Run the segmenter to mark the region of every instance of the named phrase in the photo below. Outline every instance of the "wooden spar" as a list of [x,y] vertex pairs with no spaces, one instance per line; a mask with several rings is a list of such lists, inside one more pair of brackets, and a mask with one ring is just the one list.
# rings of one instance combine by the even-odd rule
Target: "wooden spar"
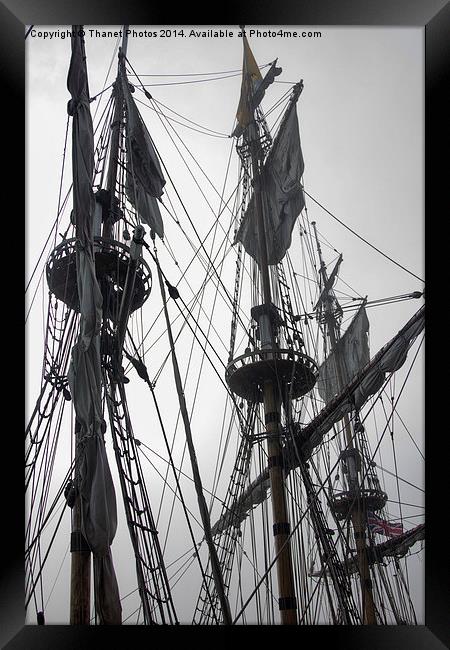
[[157,265],[158,275],[171,353],[175,380],[179,401],[180,409],[183,420],[187,444],[193,473],[194,481],[204,533],[204,537],[208,547],[212,573],[215,587],[222,611],[223,623],[227,625],[232,625],[231,612],[224,585],[222,572],[213,539],[208,508],[205,499],[193,441],[189,417],[184,394],[175,348],[167,307],[166,297],[162,275],[155,249],[155,260]]
[[[421,307],[419,310],[390,341],[381,348],[365,367],[356,374],[347,386],[335,397],[302,429],[301,436],[297,434],[294,435],[295,443],[301,451],[303,458],[307,461],[312,453],[312,448],[309,441],[315,430],[328,420],[334,412],[358,387],[371,370],[378,364],[383,357],[409,328],[422,318],[424,307]],[[252,492],[259,491],[264,483],[269,477],[268,469],[266,467],[254,480],[249,487],[245,490],[240,498],[233,505],[233,510],[239,511],[243,503],[248,499],[252,500]],[[285,469],[289,472],[297,467],[296,461],[291,460],[290,464]],[[215,525],[223,525],[223,517]]]
[[[124,25],[122,33],[122,45],[119,51],[118,73],[115,84],[116,103],[112,127],[111,146],[108,173],[107,187],[110,194],[110,207],[109,214],[103,225],[103,238],[111,239],[113,226],[115,221],[115,191],[118,165],[120,138],[123,121],[123,104],[124,100],[121,81],[121,75],[124,68],[124,60],[127,53],[129,25]],[[117,351],[119,363],[122,354],[122,350],[134,289],[136,275],[140,254],[140,246],[143,240],[144,232],[143,226],[138,226],[135,230],[133,237],[133,242],[138,251],[130,256],[122,299],[120,305],[117,328]]]
[[90,603],[91,581],[91,553],[86,541],[81,531],[81,503],[80,496],[77,496],[72,512],[71,555],[71,581],[70,604],[70,625],[90,625]]
[[[81,530],[82,521],[81,504],[80,496],[77,495],[72,514],[71,555],[71,584],[70,607],[70,623],[75,625],[79,624],[88,625],[90,621],[91,579],[91,553]],[[119,68],[116,83],[116,102],[111,145],[110,161],[108,173],[108,188],[111,192],[110,205],[110,216],[106,220],[103,227],[103,237],[111,238],[114,221],[115,195],[115,187],[118,163],[118,153],[120,141],[120,128],[123,104],[123,95],[121,90],[120,73],[124,58],[126,56],[128,36],[127,35],[128,25],[124,25],[122,39],[122,46],[119,52]],[[75,468],[80,466],[79,445],[76,443],[75,460]],[[129,309],[124,309],[125,315],[122,320],[126,323]],[[127,278],[127,287],[132,282],[128,280],[128,273]],[[81,31],[81,25],[75,32]],[[131,290],[125,293],[126,298]],[[78,434],[76,425],[76,441]],[[125,306],[129,308],[128,302]],[[123,342],[123,333],[121,329],[122,337]]]
[[[275,544],[275,551],[278,556],[276,565],[278,582],[279,604],[281,623],[287,625],[297,625],[297,608],[295,594],[294,577],[289,537],[289,522],[285,491],[280,428],[281,398],[277,389],[272,380],[264,381],[263,394],[264,409],[267,437],[267,446]],[[261,176],[260,172],[261,156],[261,149],[255,122],[254,134],[249,143],[252,163],[256,214],[258,226],[259,240],[259,266],[261,274],[263,294],[265,304],[268,309],[272,302],[267,253],[267,246],[263,215]],[[269,330],[269,345],[273,348],[274,337],[272,321],[266,313],[260,317],[267,320],[266,325]]]
[[115,192],[118,164],[118,159],[122,121],[123,103],[124,99],[121,84],[121,72],[124,67],[124,60],[127,53],[128,37],[127,32],[130,25],[124,25],[122,35],[122,44],[119,50],[119,55],[118,72],[114,88],[115,96],[115,107],[114,116],[112,124],[111,145],[108,171],[107,188],[110,193],[110,205],[109,214],[103,224],[102,237],[106,239],[112,238],[112,231],[115,220],[114,216],[116,211],[115,198]]
[[[91,552],[81,529],[82,521],[81,498],[78,493],[72,510],[71,531],[71,541],[70,545],[71,555],[70,609],[70,625],[90,625],[91,587]],[[78,479],[80,460],[79,431],[79,424],[76,420],[75,425],[75,485],[78,485]],[[73,27],[76,34],[82,34],[82,25]],[[85,59],[84,44],[84,39],[80,35],[83,54]],[[88,80],[86,70],[86,82],[88,97],[89,93]]]
[[[362,598],[362,605],[363,623],[367,625],[377,625],[367,552],[366,539],[365,511],[364,503],[359,494],[359,481],[354,455],[349,455],[346,460],[348,468],[349,491],[355,494],[354,503],[351,508],[350,517],[353,525]],[[327,324],[327,329],[332,351],[336,348],[337,341],[336,332],[336,321],[329,308],[329,303],[325,298],[325,317]],[[324,287],[328,287],[328,279],[316,228],[316,223],[312,221],[320,263],[320,271],[324,283]],[[347,413],[343,417],[345,437],[347,449],[352,451],[356,449],[353,438],[350,422]],[[341,391],[344,386],[342,363],[340,357],[335,355],[338,387]],[[329,293],[329,287],[326,292],[327,297]]]
[[141,251],[145,230],[141,225],[137,225],[133,235],[133,240],[130,248],[131,252],[128,264],[126,279],[124,287],[123,294],[120,306],[116,333],[117,339],[117,345],[118,363],[120,363],[127,325],[130,313],[130,308],[134,291],[136,277],[136,273],[141,255]]

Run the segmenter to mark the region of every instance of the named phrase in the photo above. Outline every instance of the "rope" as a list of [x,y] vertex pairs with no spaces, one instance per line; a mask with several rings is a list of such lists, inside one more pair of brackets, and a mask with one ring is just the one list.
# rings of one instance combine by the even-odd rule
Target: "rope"
[[[194,73],[188,73],[166,74],[140,74],[139,77],[175,77],[196,76],[220,75],[225,74],[238,73],[242,74],[242,68],[232,70],[216,72]],[[271,65],[271,62],[259,66],[260,70]],[[135,72],[132,76],[138,76]],[[125,60],[129,63],[128,59]]]
[[328,214],[334,219],[348,230],[362,241],[368,245],[387,259],[406,272],[420,281],[425,282],[424,280],[412,272],[379,249],[357,233],[338,218],[333,214],[313,197],[303,188],[303,192]]
[[201,517],[203,523],[205,539],[209,550],[216,590],[221,603],[223,620],[225,624],[231,624],[231,615],[227,598],[225,592],[219,563],[211,532],[208,509],[205,501],[192,438],[189,419],[181,381],[177,359],[167,309],[164,285],[161,270],[156,255],[156,246],[154,249],[161,293],[164,309],[170,346],[171,350],[175,381],[177,389],[191,462]]
[[[157,413],[167,451],[169,456],[169,462],[173,472],[180,499],[186,519],[189,530],[194,547],[199,566],[203,579],[204,584],[206,585],[206,576],[199,555],[196,541],[188,515],[188,511],[184,499],[174,463],[171,451],[165,430],[158,403],[157,402],[153,386],[148,378],[148,372],[145,380],[151,392]],[[140,360],[136,347],[132,339],[131,340],[136,354]],[[207,589],[208,597],[212,605],[211,595]]]

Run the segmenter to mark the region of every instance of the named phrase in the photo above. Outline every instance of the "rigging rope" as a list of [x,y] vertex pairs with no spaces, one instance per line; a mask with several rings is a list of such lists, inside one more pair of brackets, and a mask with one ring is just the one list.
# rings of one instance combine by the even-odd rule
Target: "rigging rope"
[[379,249],[357,233],[332,213],[326,208],[303,188],[303,192],[328,214],[339,223],[361,240],[383,256],[387,259],[406,272],[420,281],[425,282],[424,280],[412,272]]
[[[146,368],[142,377],[149,387],[152,395],[161,429],[169,458],[169,462],[172,469],[179,495],[182,505],[186,520],[194,547],[199,566],[203,578],[203,582],[206,586],[206,577],[200,558],[198,551],[198,548],[188,515],[188,511],[184,499],[174,463],[170,446],[167,437],[159,406],[157,402],[153,386],[148,377]],[[137,349],[132,339],[131,340],[139,362],[140,358]],[[208,597],[212,605],[211,596],[207,587],[206,588]]]
[[[158,110],[154,107],[140,100],[136,99],[136,103],[137,102],[148,108],[158,114],[164,116],[168,120],[172,121],[196,132],[215,137],[230,139],[229,135],[216,131],[204,126],[197,123],[190,119],[185,117],[167,106],[161,102],[150,96],[150,97],[157,105],[162,106],[176,115],[189,122],[194,125],[198,126],[203,130],[196,129],[175,119],[170,117],[163,112]],[[147,93],[140,87],[137,88],[145,93]]]
[[221,603],[223,620],[225,624],[231,624],[231,615],[228,600],[225,594],[222,575],[211,533],[208,509],[204,498],[201,480],[197,464],[195,450],[193,444],[189,419],[185,400],[183,392],[177,359],[168,314],[163,279],[158,260],[155,246],[154,250],[158,273],[161,295],[163,303],[167,327],[167,331],[171,349],[174,374],[184,425],[195,483],[200,512],[203,524],[206,542],[209,550],[216,590],[218,594]]
[[[168,77],[198,76],[219,75],[235,73],[239,73],[242,74],[242,68],[225,71],[214,72],[194,73],[178,73],[174,74],[170,73],[162,74],[139,74],[139,77]],[[263,64],[258,67],[261,69],[265,68],[271,65],[271,61],[270,63]],[[135,72],[132,76],[138,76]],[[125,60],[129,63],[128,59]]]

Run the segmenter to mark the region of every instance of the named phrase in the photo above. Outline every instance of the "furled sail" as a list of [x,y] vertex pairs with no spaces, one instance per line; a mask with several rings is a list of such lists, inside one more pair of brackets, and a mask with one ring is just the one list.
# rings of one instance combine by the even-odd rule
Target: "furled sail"
[[[377,563],[382,563],[385,558],[394,557],[399,558],[404,556],[416,543],[425,539],[425,524],[420,524],[414,528],[384,542],[377,544],[368,546],[366,550],[369,564],[373,565]],[[355,573],[359,571],[357,557],[354,555],[347,559],[343,566],[348,573]],[[310,577],[321,577],[324,570],[317,571],[313,571],[311,566]],[[328,574],[329,570],[325,567],[325,573]]]
[[238,504],[234,505],[225,515],[221,517],[211,529],[212,536],[217,536],[232,526],[239,527],[241,523],[248,515],[251,510],[266,499],[270,485],[269,477],[267,473],[267,479],[260,481],[259,477],[254,481],[250,485],[245,492],[245,498],[241,499]]
[[72,132],[73,203],[72,220],[75,226],[77,239],[79,243],[77,250],[77,281],[81,319],[81,339],[84,349],[88,349],[91,341],[100,331],[102,315],[102,295],[96,278],[92,244],[92,233],[95,202],[92,186],[94,163],[94,147],[93,128],[90,108],[86,66],[83,57],[81,38],[78,35],[72,38],[72,52],[67,81],[67,86],[71,96],[67,109],[73,119]]
[[371,395],[375,394],[382,386],[388,373],[394,372],[401,368],[407,357],[408,351],[414,341],[423,329],[425,324],[424,305],[398,333],[398,334],[378,352],[375,356],[345,387],[300,433],[302,453],[308,456],[316,446],[320,444],[324,436],[332,427],[339,420],[353,409],[360,409]]
[[95,337],[86,352],[77,343],[72,350],[72,358],[68,378],[79,430],[77,437],[79,464],[79,474],[78,491],[81,499],[82,515],[81,530],[93,554],[96,606],[100,621],[104,624],[121,624],[121,607],[119,593],[110,548],[116,532],[117,524],[116,497],[105,448],[103,433],[105,425],[102,414],[101,395],[100,346],[99,337]]
[[126,147],[127,155],[126,192],[127,197],[138,213],[142,221],[150,226],[161,239],[164,235],[164,227],[157,199],[163,195],[163,188],[166,182],[149,134],[130,91],[130,87],[125,72],[122,72],[121,81],[127,116],[126,125]]
[[[392,373],[401,368],[407,357],[408,351],[416,338],[425,327],[424,306],[419,310],[391,341],[386,344],[364,368],[358,372],[342,391],[305,427],[294,438],[298,453],[293,448],[293,443],[288,444],[284,450],[284,462],[287,473],[298,466],[298,454],[306,460],[311,456],[313,449],[321,443],[325,434],[331,429],[334,424],[353,408],[361,408],[370,396],[377,392],[383,384],[387,373]],[[269,476],[269,471],[266,467],[244,492],[242,496],[230,507],[230,513],[237,513],[236,517],[226,514],[212,527],[218,534],[232,525],[238,525],[248,515],[249,510],[265,500],[268,492],[260,487],[268,484]]]
[[79,27],[75,26],[72,38],[72,53],[67,83],[72,98],[69,102],[68,111],[73,118],[73,215],[78,243],[76,262],[78,291],[80,299],[80,334],[77,342],[73,347],[68,379],[77,421],[77,487],[81,503],[81,526],[82,532],[93,554],[94,562],[96,605],[101,622],[105,624],[121,624],[121,607],[117,583],[110,549],[117,527],[116,499],[103,439],[104,422],[102,417],[101,396],[100,331],[102,315],[102,295],[96,279],[93,251],[93,237],[92,228],[95,204],[92,188],[92,178],[94,166],[94,149],[92,123],[90,112],[87,73]]
[[369,323],[364,305],[362,305],[344,334],[337,342],[334,348],[319,369],[319,374],[317,385],[319,394],[326,403],[330,402],[332,398],[340,392],[340,388],[344,386],[369,362],[370,358],[368,339]]
[[[275,265],[282,260],[291,244],[292,231],[296,220],[304,206],[304,197],[300,182],[304,167],[299,131],[296,102],[290,103],[261,173],[263,216],[267,247],[268,265]],[[255,198],[253,194],[233,243],[240,241],[248,253],[260,264],[258,222],[255,206]]]
[[[414,544],[425,539],[425,524],[420,524],[414,528],[384,542],[374,545],[369,546],[367,549],[369,564],[373,564],[383,562],[384,558],[395,557],[399,558],[404,556]],[[350,557],[346,563],[346,570],[352,573],[358,571],[358,565],[356,557]]]

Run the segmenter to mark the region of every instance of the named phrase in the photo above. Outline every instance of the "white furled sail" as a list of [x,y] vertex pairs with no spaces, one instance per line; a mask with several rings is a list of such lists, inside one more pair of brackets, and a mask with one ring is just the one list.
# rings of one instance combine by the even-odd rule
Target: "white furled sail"
[[264,480],[259,480],[259,477],[252,482],[245,492],[245,497],[236,504],[236,506],[229,510],[224,516],[219,519],[211,529],[212,536],[217,536],[232,526],[238,528],[242,522],[249,514],[252,509],[267,499],[270,483],[268,475]]

